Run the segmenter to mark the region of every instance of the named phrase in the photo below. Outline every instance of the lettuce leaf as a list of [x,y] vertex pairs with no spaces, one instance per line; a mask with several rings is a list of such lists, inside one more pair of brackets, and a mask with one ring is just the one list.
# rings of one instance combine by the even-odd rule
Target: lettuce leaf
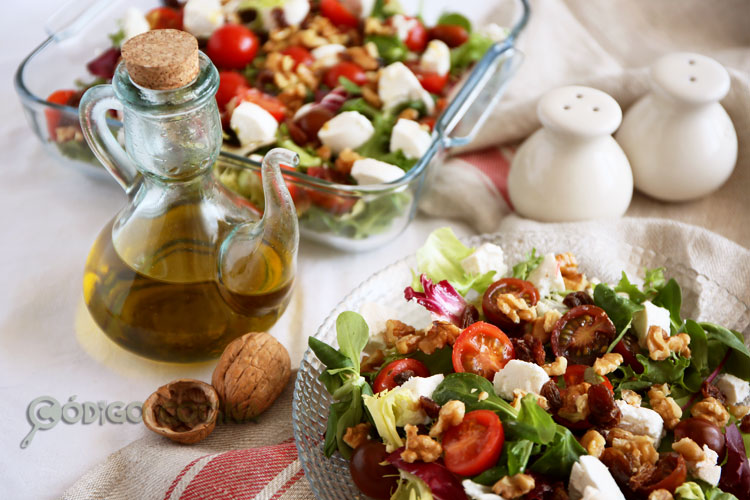
[[371,416],[378,433],[386,445],[387,451],[392,451],[404,445],[403,439],[399,434],[397,428],[409,424],[416,425],[425,423],[425,415],[420,406],[418,398],[415,399],[414,394],[410,389],[399,386],[396,388],[373,395],[367,395],[363,397],[364,404]]
[[478,313],[475,307],[467,303],[465,299],[453,288],[446,279],[435,284],[422,273],[420,280],[424,292],[417,292],[411,287],[407,287],[404,292],[405,299],[408,301],[415,300],[438,318],[449,322],[461,328],[465,326],[465,318],[478,318]]
[[491,39],[480,33],[475,31],[470,33],[469,38],[465,43],[455,48],[451,49],[451,73],[455,75],[461,74],[470,66],[479,61],[494,43]]
[[532,247],[532,250],[525,260],[520,262],[513,266],[512,271],[512,276],[519,279],[526,280],[531,272],[539,266],[543,260],[545,256],[536,254],[536,249]]
[[[467,247],[458,239],[450,228],[446,227],[433,231],[428,237],[425,243],[416,253],[418,271],[434,282],[446,280],[464,297],[471,288],[482,294],[494,280],[495,272],[489,272],[482,275],[470,275],[462,268],[461,261],[471,255],[475,249]],[[415,290],[422,291],[419,276],[415,275],[412,286]]]
[[413,474],[401,470],[400,473],[401,478],[399,481],[397,489],[392,495],[390,500],[433,500],[433,495],[426,483]]

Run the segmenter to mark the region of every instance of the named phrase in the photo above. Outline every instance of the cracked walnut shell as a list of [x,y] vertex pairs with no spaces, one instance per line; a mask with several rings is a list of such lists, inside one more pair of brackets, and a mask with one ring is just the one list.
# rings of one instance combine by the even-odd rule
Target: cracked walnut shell
[[184,444],[194,444],[204,439],[215,429],[218,413],[219,399],[214,387],[198,380],[188,379],[178,379],[160,387],[146,399],[143,405],[142,411],[144,424],[151,430],[176,442]]
[[220,398],[225,419],[241,422],[251,419],[259,415],[273,403],[286,386],[291,374],[291,364],[287,350],[275,339],[267,333],[254,332],[246,334],[230,343],[224,351],[213,373],[212,383]]

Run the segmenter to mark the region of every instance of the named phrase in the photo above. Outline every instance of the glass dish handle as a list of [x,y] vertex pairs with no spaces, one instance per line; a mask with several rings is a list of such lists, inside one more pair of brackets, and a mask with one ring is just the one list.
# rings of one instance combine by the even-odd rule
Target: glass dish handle
[[92,151],[95,155],[126,192],[130,192],[138,176],[138,171],[135,164],[114,136],[107,123],[107,113],[112,109],[122,111],[123,107],[119,100],[115,97],[112,85],[96,85],[85,92],[81,99],[79,107],[79,117],[83,134]]
[[[435,129],[442,138],[444,146],[447,148],[465,145],[471,142],[492,111],[504,92],[511,78],[517,70],[523,60],[523,54],[512,46],[513,40],[509,39],[501,43],[497,43],[490,48],[471,73],[465,83],[446,109],[436,124]],[[468,132],[462,131],[468,128]]]
[[57,41],[61,41],[74,36],[77,34],[110,6],[112,2],[111,0],[69,0],[61,5],[48,19],[45,25],[45,29],[49,35]]

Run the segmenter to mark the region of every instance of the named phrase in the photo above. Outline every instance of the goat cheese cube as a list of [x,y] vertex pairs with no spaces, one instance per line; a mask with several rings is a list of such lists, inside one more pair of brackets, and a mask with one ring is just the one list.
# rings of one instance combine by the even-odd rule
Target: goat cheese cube
[[647,347],[646,342],[648,331],[651,326],[659,326],[669,334],[671,325],[670,314],[668,310],[664,308],[655,305],[649,301],[643,301],[644,309],[633,314],[632,326],[638,337],[639,345],[644,349]]
[[378,94],[384,105],[384,110],[389,110],[405,102],[412,100],[421,100],[425,104],[428,114],[432,114],[434,110],[434,102],[430,94],[424,89],[419,81],[412,71],[405,65],[401,62],[395,62],[386,67],[381,70],[378,87]]
[[[310,10],[310,4],[309,0],[286,0],[280,7],[283,12],[284,21],[291,26],[299,26],[307,16]],[[279,7],[264,7],[259,9],[264,28],[269,31],[276,29],[281,27],[273,13],[273,10]]]
[[465,272],[471,275],[483,275],[494,270],[497,276],[503,276],[507,271],[508,267],[504,259],[504,253],[501,247],[491,243],[485,243],[480,246],[470,255],[461,261],[461,265]]
[[714,486],[717,486],[719,482],[721,474],[721,466],[717,465],[718,455],[714,450],[703,444],[704,460],[697,462],[688,461],[687,464],[690,475],[706,482]]
[[375,5],[376,0],[360,0],[360,4],[361,8],[360,13],[360,19],[364,20],[371,15]]
[[128,40],[138,35],[146,32],[150,30],[150,25],[142,12],[138,8],[130,7],[126,11],[122,21],[122,27],[124,36],[123,43]]
[[422,377],[414,376],[408,379],[401,387],[409,389],[415,396],[417,401],[421,397],[432,398],[432,395],[437,387],[444,381],[444,374],[437,374],[429,377]]
[[451,63],[451,56],[450,49],[447,44],[440,40],[430,41],[420,59],[420,67],[423,71],[433,73],[440,75],[445,75],[450,71]]
[[626,500],[608,469],[599,459],[591,455],[583,455],[579,459],[573,466],[570,474],[569,489],[570,500],[592,499],[603,500]]
[[400,167],[381,161],[369,158],[364,158],[354,162],[351,172],[351,176],[356,180],[359,185],[369,185],[394,182],[404,176],[404,172]]
[[395,30],[397,36],[401,41],[405,41],[408,37],[409,33],[413,28],[419,24],[418,20],[413,18],[409,18],[401,14],[397,14],[390,18],[392,25]]
[[538,290],[541,297],[546,297],[553,291],[565,291],[565,284],[560,271],[560,267],[553,253],[548,253],[543,258],[539,266],[532,271],[528,277],[528,281],[532,282]]
[[495,23],[490,23],[480,28],[479,32],[494,42],[502,41],[506,39],[509,33],[508,28],[502,27]]
[[224,24],[225,18],[220,0],[188,0],[185,5],[183,11],[183,25],[184,29],[196,37],[205,39],[210,37],[213,32]]
[[663,420],[657,412],[649,408],[633,406],[619,399],[616,403],[621,412],[620,428],[636,435],[643,435],[648,436],[654,439],[654,446],[658,448],[662,437],[664,435]]
[[318,136],[322,143],[331,148],[332,151],[337,154],[348,148],[355,149],[362,145],[370,139],[374,133],[374,128],[371,122],[363,115],[356,111],[346,111],[335,116],[324,124],[318,132]]
[[467,496],[475,500],[505,500],[500,496],[492,493],[492,488],[489,486],[485,486],[474,482],[469,479],[462,480],[462,485]]
[[494,389],[497,395],[507,400],[511,400],[514,398],[513,391],[519,389],[529,393],[539,394],[543,385],[550,380],[543,368],[536,364],[514,359],[509,361],[504,368],[496,373],[493,380]]
[[398,120],[392,131],[390,141],[390,151],[395,152],[401,150],[407,158],[413,159],[422,157],[428,149],[432,141],[430,132],[416,121],[402,118]]
[[328,68],[336,65],[339,61],[340,54],[346,50],[346,46],[339,44],[328,44],[317,47],[310,52],[319,65],[323,68]]
[[715,384],[727,398],[727,403],[734,405],[744,402],[750,395],[750,383],[742,379],[731,374],[726,373],[719,376]]
[[236,134],[242,146],[245,147],[251,146],[255,148],[271,143],[275,141],[278,128],[278,123],[274,117],[266,110],[254,103],[243,101],[233,111],[230,121],[230,127]]

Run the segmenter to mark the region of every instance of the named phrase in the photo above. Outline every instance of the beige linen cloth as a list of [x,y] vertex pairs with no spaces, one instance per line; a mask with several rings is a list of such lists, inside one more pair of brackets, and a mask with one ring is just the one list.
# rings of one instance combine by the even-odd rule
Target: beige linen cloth
[[[540,0],[532,2],[533,16],[520,44],[527,59],[500,109],[493,116],[474,146],[479,147],[521,139],[537,128],[535,101],[543,91],[561,84],[589,84],[613,94],[625,108],[647,89],[645,66],[664,53],[685,49],[713,56],[729,68],[733,88],[723,103],[732,117],[740,139],[739,164],[729,182],[714,195],[695,202],[668,205],[636,195],[629,214],[638,218],[575,224],[539,224],[511,217],[497,223],[498,230],[523,237],[525,231],[547,232],[550,241],[563,243],[581,233],[649,249],[694,269],[724,286],[744,303],[750,305],[750,252],[734,242],[750,247],[750,211],[746,206],[750,177],[750,3],[746,0],[634,0],[623,1],[573,0]],[[278,444],[291,438],[291,403],[293,383],[273,406],[257,423],[219,426],[207,440],[191,447],[176,445],[156,435],[145,437],[111,455],[106,461],[88,472],[62,496],[66,499],[164,499],[170,485],[187,464],[205,455],[231,450]],[[313,498],[307,483],[302,479],[275,498],[292,499]],[[729,240],[703,229],[676,222],[643,218],[654,214],[711,228]],[[272,498],[259,494],[254,498]]]

